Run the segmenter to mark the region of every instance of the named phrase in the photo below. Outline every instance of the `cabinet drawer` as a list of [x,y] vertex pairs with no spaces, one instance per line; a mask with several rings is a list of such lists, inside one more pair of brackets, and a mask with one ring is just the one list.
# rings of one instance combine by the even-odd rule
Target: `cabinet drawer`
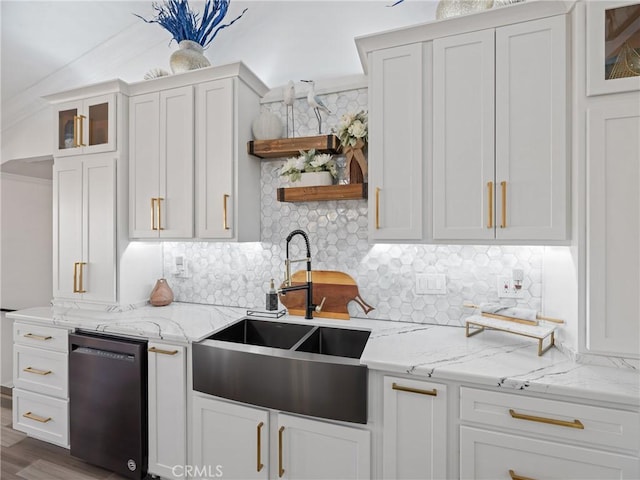
[[15,388],[13,392],[13,428],[36,438],[68,448],[69,444],[69,414],[68,401],[29,392]]
[[637,412],[590,406],[566,402],[514,395],[462,387],[461,391],[460,414],[461,420],[514,429],[520,432],[539,434],[560,439],[589,443],[614,448],[637,451],[640,445],[639,434],[640,417]]
[[21,345],[14,345],[13,377],[15,386],[22,389],[66,399],[68,395],[68,355],[63,352],[58,352],[28,347]]
[[68,352],[68,333],[67,329],[46,326],[29,324],[14,322],[14,343],[50,350],[54,350],[64,352]]
[[529,479],[560,479],[564,480],[577,479],[583,480],[590,479],[637,479],[640,471],[638,458],[541,440],[536,440],[503,433],[489,431],[462,426],[460,430],[460,479]]

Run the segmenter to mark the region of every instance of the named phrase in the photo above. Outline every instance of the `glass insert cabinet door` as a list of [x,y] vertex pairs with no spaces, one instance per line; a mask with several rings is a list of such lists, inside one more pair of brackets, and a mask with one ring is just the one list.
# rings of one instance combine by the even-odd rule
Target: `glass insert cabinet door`
[[54,149],[57,156],[61,156],[110,151],[115,149],[115,94],[108,95],[57,105],[55,111],[55,124],[57,125]]
[[640,90],[640,1],[591,1],[586,3],[587,25],[586,35],[587,45],[587,95],[593,95]]

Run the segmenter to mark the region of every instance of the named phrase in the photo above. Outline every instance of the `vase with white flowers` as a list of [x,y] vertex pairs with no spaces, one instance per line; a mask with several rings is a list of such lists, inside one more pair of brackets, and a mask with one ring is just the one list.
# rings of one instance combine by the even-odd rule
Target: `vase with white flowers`
[[349,176],[349,183],[363,183],[368,171],[367,162],[364,153],[368,140],[368,114],[364,110],[357,113],[349,113],[342,115],[341,119],[336,132],[342,146],[342,150],[346,159],[346,165],[345,169]]
[[287,177],[292,187],[297,187],[310,186],[333,185],[333,179],[337,177],[337,167],[336,162],[330,154],[318,154],[314,149],[307,151],[300,151],[300,156],[288,158],[280,170],[280,176]]

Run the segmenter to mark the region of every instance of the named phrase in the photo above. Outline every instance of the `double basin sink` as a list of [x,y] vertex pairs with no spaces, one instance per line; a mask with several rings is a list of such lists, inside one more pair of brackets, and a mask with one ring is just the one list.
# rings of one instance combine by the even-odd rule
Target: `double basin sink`
[[244,318],[193,345],[193,386],[194,390],[228,399],[279,410],[324,418],[367,424],[367,367],[360,364],[360,358],[370,334],[370,331]]

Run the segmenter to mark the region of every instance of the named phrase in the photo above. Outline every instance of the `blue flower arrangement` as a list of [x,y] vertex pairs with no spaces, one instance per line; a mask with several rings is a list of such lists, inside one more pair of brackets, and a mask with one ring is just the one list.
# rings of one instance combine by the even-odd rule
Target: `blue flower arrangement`
[[167,0],[161,5],[153,2],[153,8],[157,13],[154,19],[148,20],[139,15],[134,14],[147,23],[157,23],[173,35],[172,39],[179,43],[183,40],[190,40],[196,42],[205,48],[211,43],[219,31],[230,26],[242,17],[247,10],[246,7],[241,14],[228,24],[220,25],[227,13],[230,0],[206,0],[204,11],[200,20],[199,14],[191,10],[187,0]]

